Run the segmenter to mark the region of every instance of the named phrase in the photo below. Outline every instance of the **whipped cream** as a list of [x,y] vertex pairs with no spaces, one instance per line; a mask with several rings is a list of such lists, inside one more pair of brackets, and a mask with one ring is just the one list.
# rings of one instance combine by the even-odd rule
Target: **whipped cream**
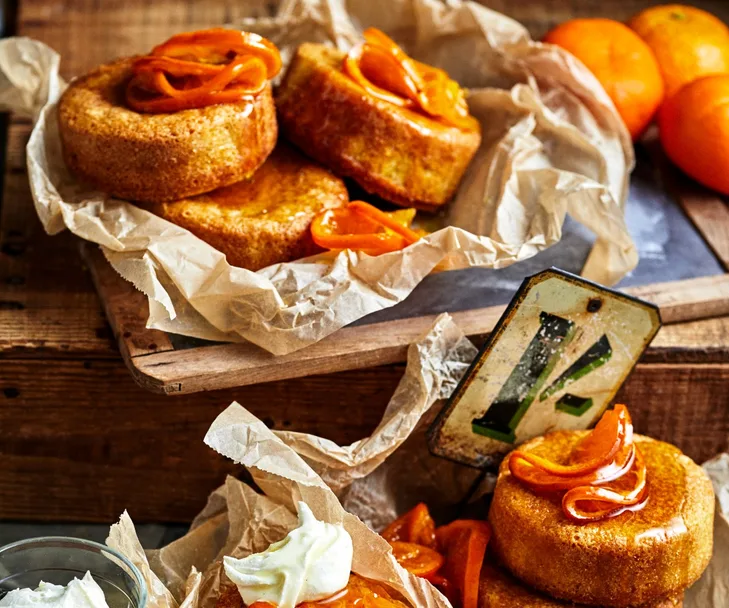
[[351,537],[342,526],[326,523],[316,519],[308,506],[300,501],[298,505],[299,526],[293,530],[282,540],[273,544],[261,553],[253,554],[241,559],[224,556],[224,569],[229,579],[235,583],[244,602],[249,606],[257,601],[267,602],[279,608],[293,608],[302,602],[322,600],[347,587],[352,563],[353,550]]
[[81,580],[75,578],[66,586],[57,585],[41,581],[37,589],[24,588],[12,590],[0,600],[0,607],[5,608],[109,608],[102,590],[88,571]]

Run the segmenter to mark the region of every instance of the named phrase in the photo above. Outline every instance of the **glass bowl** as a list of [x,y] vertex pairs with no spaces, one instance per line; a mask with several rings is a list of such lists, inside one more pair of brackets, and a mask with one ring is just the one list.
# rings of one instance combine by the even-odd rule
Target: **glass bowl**
[[126,557],[104,545],[90,541],[67,537],[42,537],[15,542],[0,548],[0,598],[16,588],[37,588],[41,581],[58,585],[66,585],[74,578],[81,579],[88,570],[104,592],[109,608],[145,608],[147,601],[146,585],[139,571]]

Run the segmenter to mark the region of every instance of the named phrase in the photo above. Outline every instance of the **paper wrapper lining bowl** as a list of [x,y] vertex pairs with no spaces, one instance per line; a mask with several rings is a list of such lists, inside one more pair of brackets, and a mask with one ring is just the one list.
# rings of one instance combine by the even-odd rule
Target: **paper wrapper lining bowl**
[[449,209],[448,225],[404,250],[374,257],[351,251],[322,255],[253,272],[230,266],[221,253],[184,230],[131,204],[86,189],[70,175],[62,160],[56,117],[56,102],[65,85],[58,75],[59,56],[45,45],[25,38],[0,40],[0,106],[38,119],[27,147],[28,169],[35,206],[45,228],[51,235],[65,228],[100,246],[113,268],[149,297],[149,327],[200,338],[223,341],[250,341],[275,354],[286,354],[315,342],[359,318],[402,301],[433,268],[503,267],[530,257],[559,241],[566,213],[595,233],[597,240],[583,270],[584,276],[605,284],[614,284],[637,264],[637,254],[622,216],[634,154],[628,134],[603,88],[582,64],[559,48],[532,41],[521,24],[474,3],[421,0],[292,0],[283,2],[276,17],[244,20],[236,26],[265,35],[280,47],[285,62],[301,41],[325,42],[346,50],[361,37],[357,26],[375,26],[394,36],[416,58],[443,68],[470,90],[468,99],[472,113],[481,123],[484,139]]

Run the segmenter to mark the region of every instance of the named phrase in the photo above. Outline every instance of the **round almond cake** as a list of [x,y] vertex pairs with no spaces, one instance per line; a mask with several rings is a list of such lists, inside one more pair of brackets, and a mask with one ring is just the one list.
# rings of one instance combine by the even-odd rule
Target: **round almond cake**
[[[529,585],[553,597],[574,602],[602,606],[636,606],[680,593],[698,579],[712,557],[714,494],[710,480],[701,468],[674,446],[636,434],[635,442],[646,462],[649,499],[644,509],[591,523],[574,523],[563,514],[560,495],[538,495],[520,483],[510,472],[507,459],[502,463],[489,515],[493,530],[493,548],[500,561],[515,576]],[[532,440],[519,447],[521,451],[531,452],[555,462],[563,462],[588,431],[559,431]]]
[[277,125],[270,81],[261,92],[248,100],[235,103],[224,103],[170,113],[150,114],[136,112],[125,106],[125,88],[131,77],[134,58],[126,58],[102,66],[72,82],[59,101],[58,120],[65,162],[72,172],[98,189],[120,198],[148,202],[164,202],[204,193],[242,180],[252,175],[271,153],[277,140]]

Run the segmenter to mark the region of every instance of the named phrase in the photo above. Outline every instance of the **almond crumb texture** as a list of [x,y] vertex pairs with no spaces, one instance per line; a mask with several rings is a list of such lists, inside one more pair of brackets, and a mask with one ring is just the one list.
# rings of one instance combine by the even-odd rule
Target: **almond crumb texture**
[[225,254],[230,265],[257,270],[276,263],[294,260],[320,251],[314,243],[310,233],[310,225],[315,215],[324,210],[347,205],[348,195],[344,182],[320,165],[308,159],[284,144],[279,144],[270,157],[251,178],[200,196],[173,202],[147,206],[152,211],[172,222],[183,227]]
[[[674,446],[636,434],[635,443],[646,461],[649,501],[642,510],[591,523],[573,523],[564,515],[561,505],[561,493],[540,495],[529,490],[510,474],[507,459],[501,466],[489,515],[493,530],[493,548],[500,561],[520,580],[553,597],[578,603],[617,607],[638,606],[680,593],[699,578],[711,559],[713,538],[714,495],[711,483],[704,471]],[[586,431],[559,431],[527,442],[519,448],[563,464]]]
[[394,203],[426,209],[437,208],[451,199],[481,140],[480,131],[465,131],[442,123],[416,112],[373,97],[340,70],[345,55],[341,51],[319,44],[305,43],[298,48],[277,94],[276,100],[281,130],[289,139],[308,154],[339,174],[352,178],[368,191]]
[[262,92],[249,100],[238,103],[225,103],[167,114],[144,114],[128,109],[124,102],[124,89],[131,75],[132,58],[126,58],[100,67],[71,83],[59,102],[58,119],[65,163],[72,172],[95,187],[117,197],[136,201],[159,202],[174,200],[214,190],[249,177],[266,159],[275,145],[277,134],[275,111],[270,82]]

